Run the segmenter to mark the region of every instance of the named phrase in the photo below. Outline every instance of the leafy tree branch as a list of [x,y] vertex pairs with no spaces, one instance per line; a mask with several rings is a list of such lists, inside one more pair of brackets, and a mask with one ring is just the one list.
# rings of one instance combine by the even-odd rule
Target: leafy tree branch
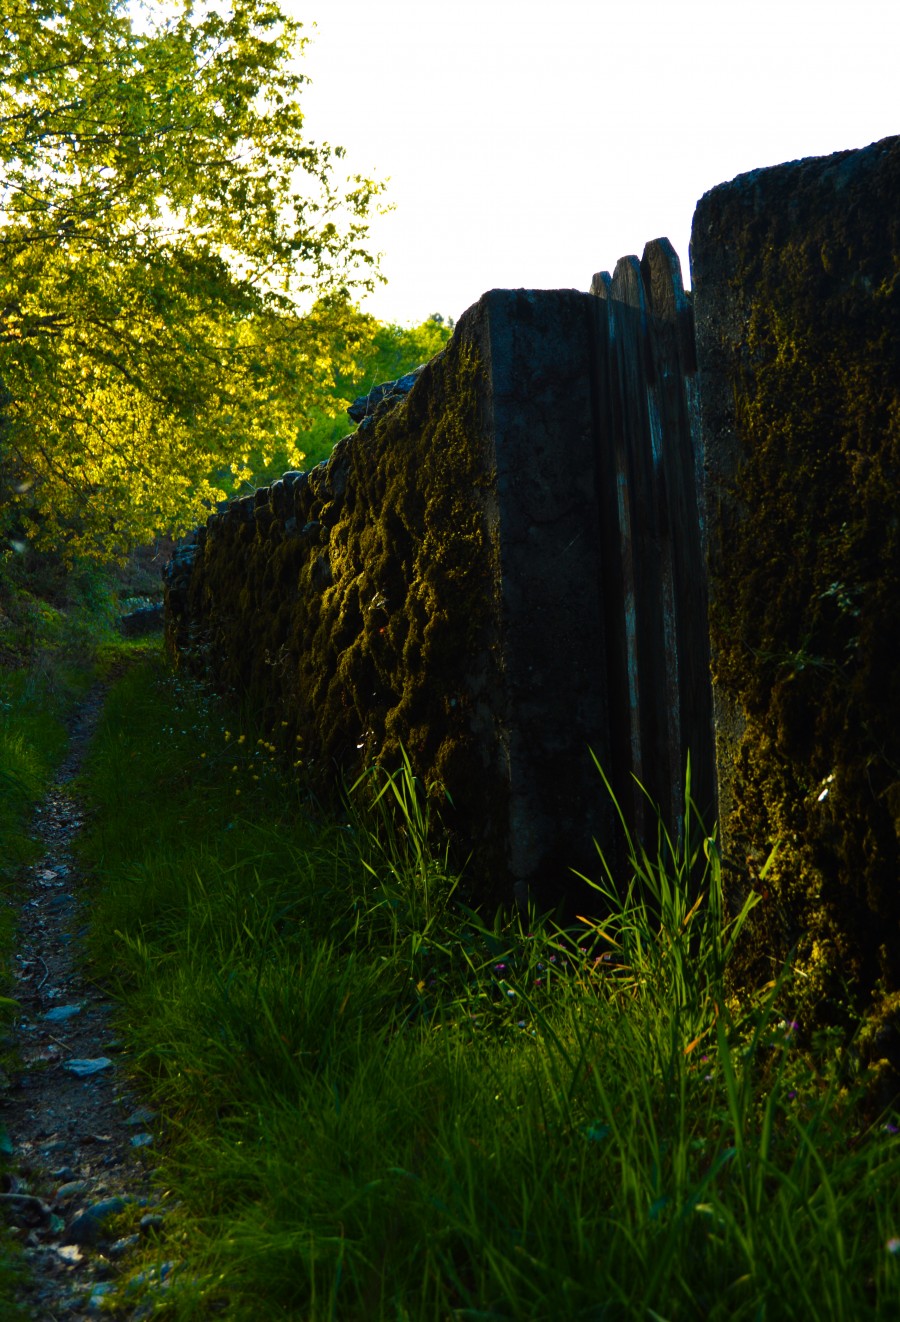
[[249,455],[282,452],[298,463],[297,434],[304,420],[344,406],[334,387],[371,340],[374,324],[351,301],[378,277],[367,243],[368,219],[382,189],[372,179],[338,177],[342,148],[305,139],[300,98],[306,78],[293,65],[305,42],[299,26],[272,0],[235,0],[216,6],[185,0],[153,0],[140,7],[117,0],[7,0],[0,18],[0,376],[8,393],[0,454],[0,496],[17,504],[26,533],[37,541],[107,558],[165,526],[179,531],[222,495],[211,474],[246,475]]

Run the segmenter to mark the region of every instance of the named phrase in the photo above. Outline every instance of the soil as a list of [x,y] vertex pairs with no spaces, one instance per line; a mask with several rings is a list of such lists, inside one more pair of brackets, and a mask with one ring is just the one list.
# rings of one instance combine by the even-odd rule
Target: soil
[[20,1243],[27,1268],[19,1298],[23,1316],[38,1322],[96,1317],[116,1300],[118,1318],[145,1318],[153,1311],[152,1288],[166,1278],[168,1264],[149,1275],[140,1288],[126,1285],[129,1263],[140,1243],[159,1229],[165,1210],[152,1187],[153,1152],[159,1124],[126,1083],[127,1060],[113,1030],[114,1003],[88,976],[82,950],[86,896],[72,848],[85,816],[73,785],[104,700],[99,687],[82,703],[73,720],[68,752],[55,782],[35,812],[32,834],[45,852],[27,872],[13,968],[13,994],[19,1005],[9,1036],[18,1067],[0,1096],[0,1121],[5,1126],[13,1150],[1,1178],[0,1213]]

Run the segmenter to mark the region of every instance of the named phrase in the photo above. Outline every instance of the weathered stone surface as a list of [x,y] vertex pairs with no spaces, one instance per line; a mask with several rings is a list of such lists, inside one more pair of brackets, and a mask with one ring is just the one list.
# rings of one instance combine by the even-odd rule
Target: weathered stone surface
[[[593,864],[592,836],[605,837],[610,813],[587,748],[605,760],[608,746],[598,520],[595,507],[594,364],[596,300],[576,292],[492,291],[464,315],[448,348],[420,372],[406,393],[337,445],[327,463],[234,503],[173,557],[167,581],[169,643],[181,660],[223,687],[248,696],[285,751],[297,749],[314,774],[356,773],[376,762],[395,767],[402,743],[419,773],[451,791],[463,853],[473,850],[484,887],[508,897],[509,875],[553,901],[565,896],[573,867]],[[251,503],[258,516],[249,523],[241,512]]]
[[76,1213],[68,1225],[62,1240],[63,1244],[74,1244],[82,1246],[95,1245],[103,1236],[105,1223],[110,1219],[123,1211],[134,1199],[128,1196],[114,1196],[100,1200]]
[[122,615],[118,618],[118,628],[124,637],[141,637],[158,631],[162,632],[164,625],[164,616],[163,605],[161,602],[144,605]]
[[353,422],[360,424],[367,420],[372,421],[397,404],[411,390],[424,366],[424,364],[411,372],[393,381],[378,384],[364,396],[360,396],[348,407],[347,412]]
[[736,976],[757,981],[772,974],[793,949],[807,999],[835,1007],[848,986],[857,1002],[900,988],[900,658],[895,638],[900,609],[900,206],[900,137],[864,149],[753,172],[712,190],[698,204],[693,226],[692,263],[702,410],[702,465],[721,817],[732,905],[742,900],[768,850],[777,840],[780,852],[763,888]]

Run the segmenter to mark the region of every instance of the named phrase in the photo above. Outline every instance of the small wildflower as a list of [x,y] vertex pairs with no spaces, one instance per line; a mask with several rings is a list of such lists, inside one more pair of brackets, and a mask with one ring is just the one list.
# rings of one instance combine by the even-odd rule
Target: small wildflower
[[242,744],[246,742],[246,735],[242,733],[238,738],[238,744]]
[[205,751],[200,754],[201,759],[205,759],[207,755]]
[[887,1122],[883,1127],[885,1132],[891,1135],[897,1135],[900,1131],[897,1125],[891,1122]]
[[232,768],[232,773],[236,773],[238,771],[238,767],[235,763]]
[[227,730],[225,730],[224,735],[225,740],[228,741],[231,739],[231,732]]
[[494,965],[494,970],[498,972],[505,971],[507,967],[505,963],[498,963]]
[[886,1242],[886,1251],[892,1256],[900,1255],[900,1238],[892,1237]]

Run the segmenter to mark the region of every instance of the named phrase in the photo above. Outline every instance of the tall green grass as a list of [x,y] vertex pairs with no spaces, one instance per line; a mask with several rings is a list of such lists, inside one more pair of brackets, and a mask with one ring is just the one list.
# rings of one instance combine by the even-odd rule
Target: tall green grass
[[210,699],[159,666],[130,671],[111,693],[87,779],[96,813],[85,853],[94,870],[92,956],[98,973],[116,988],[136,1074],[160,1112],[159,1179],[173,1206],[146,1258],[176,1264],[153,1298],[164,1316],[322,1320],[571,1319],[893,1318],[900,1314],[900,1144],[889,1118],[864,1126],[841,1050],[819,1059],[798,1044],[788,976],[740,1006],[725,994],[724,973],[741,922],[725,919],[715,844],[689,828],[680,847],[661,833],[659,858],[634,845],[629,874],[617,878],[597,857],[597,914],[571,932],[516,915],[481,916],[462,903],[446,854],[432,844],[434,799],[408,770],[381,779],[376,809],[328,819],[298,783],[283,779],[267,745]]

